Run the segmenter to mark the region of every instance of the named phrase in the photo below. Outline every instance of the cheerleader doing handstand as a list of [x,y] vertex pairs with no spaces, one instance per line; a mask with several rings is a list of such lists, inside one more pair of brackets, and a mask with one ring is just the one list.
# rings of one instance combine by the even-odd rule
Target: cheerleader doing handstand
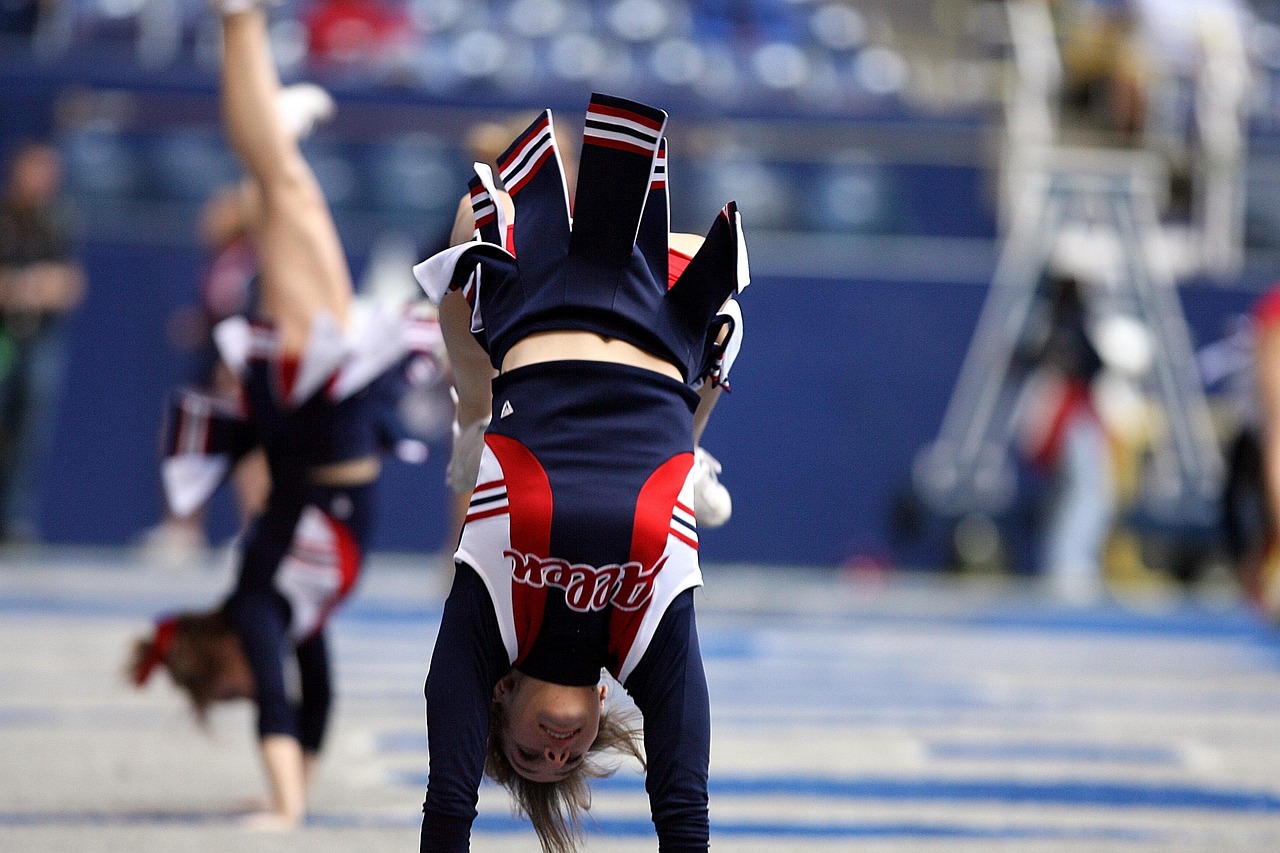
[[[215,701],[244,697],[256,700],[259,743],[271,794],[270,809],[250,819],[257,828],[288,828],[304,817],[307,789],[328,722],[332,687],[324,630],[327,619],[354,587],[371,530],[375,486],[386,436],[381,383],[412,348],[430,349],[430,340],[415,341],[415,333],[431,333],[397,311],[357,310],[349,271],[327,203],[291,132],[278,113],[279,80],[270,55],[264,12],[245,2],[223,14],[222,105],[227,133],[254,186],[258,212],[251,230],[260,264],[258,317],[227,319],[214,330],[221,356],[239,377],[243,398],[233,402],[191,392],[178,394],[164,474],[172,505],[185,513],[207,496],[238,457],[255,445],[264,448],[272,482],[264,511],[246,533],[235,587],[217,609],[161,619],[152,638],[138,642],[131,670],[139,686],[160,665],[187,691],[200,715]],[[286,688],[287,658],[295,660],[301,695],[295,700]]]
[[[644,758],[653,819],[663,851],[706,851],[709,841],[707,788],[710,736],[709,702],[694,617],[693,589],[701,584],[692,482],[698,383],[722,384],[740,340],[741,316],[731,296],[749,281],[737,207],[726,205],[703,243],[669,235],[663,112],[632,101],[595,94],[588,110],[572,216],[549,110],[532,123],[499,159],[502,192],[489,169],[478,163],[470,192],[475,239],[426,260],[414,270],[429,296],[441,304],[441,321],[458,385],[460,422],[489,414],[487,432],[476,434],[474,487],[426,685],[430,769],[421,839],[422,851],[466,851],[484,772],[509,788],[550,852],[573,849],[589,799],[587,777],[608,772],[596,757],[609,746]],[[604,712],[603,669],[617,679],[643,715],[643,754],[637,733]],[[454,455],[467,456],[465,440]]]

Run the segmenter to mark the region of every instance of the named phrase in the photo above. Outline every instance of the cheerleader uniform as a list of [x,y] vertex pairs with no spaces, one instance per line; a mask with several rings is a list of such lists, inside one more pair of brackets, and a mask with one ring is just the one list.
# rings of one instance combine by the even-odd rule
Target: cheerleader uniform
[[467,851],[484,763],[493,686],[512,669],[561,686],[594,686],[605,668],[625,687],[644,717],[648,794],[662,851],[706,851],[708,844],[707,785],[710,739],[709,701],[694,619],[693,589],[701,585],[691,482],[695,382],[724,380],[739,333],[717,344],[720,331],[740,332],[740,314],[722,307],[749,280],[736,205],[725,206],[700,251],[671,275],[663,112],[634,102],[595,94],[589,107],[572,222],[550,112],[543,112],[500,158],[501,176],[515,208],[514,222],[506,223],[491,173],[480,163],[470,188],[478,238],[419,263],[414,274],[437,303],[449,288],[461,289],[472,307],[472,331],[498,370],[508,349],[533,332],[576,330],[621,339],[678,367],[683,381],[640,367],[608,362],[571,360],[540,362],[501,373],[493,382],[493,409],[478,476],[455,559],[459,567],[444,612],[426,685],[430,769],[421,842],[422,851]]
[[[256,446],[264,447],[272,486],[264,512],[246,532],[236,585],[222,606],[242,644],[255,680],[259,735],[282,734],[297,738],[306,752],[319,752],[330,711],[332,684],[324,630],[328,618],[355,587],[375,514],[375,484],[332,486],[311,482],[313,468],[369,457],[386,448],[384,385],[397,382],[395,369],[411,351],[432,349],[431,328],[401,317],[373,310],[355,312],[349,333],[340,331],[329,317],[320,317],[314,324],[306,350],[298,357],[282,356],[273,326],[233,316],[214,329],[220,353],[241,379],[242,397],[233,402],[188,389],[175,394],[163,477],[172,510],[186,515],[207,500],[240,456]],[[293,651],[300,683],[296,702],[287,689],[285,655]]]

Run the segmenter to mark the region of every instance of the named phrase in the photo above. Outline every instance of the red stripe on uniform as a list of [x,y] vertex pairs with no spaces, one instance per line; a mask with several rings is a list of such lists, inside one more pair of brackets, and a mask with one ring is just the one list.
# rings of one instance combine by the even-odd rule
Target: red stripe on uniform
[[[553,507],[553,498],[548,476],[540,463],[530,450],[511,437],[498,434],[486,435],[487,445],[501,466],[508,491],[508,510],[510,514],[510,547],[521,554],[548,558]],[[536,588],[511,581],[513,611],[518,649],[516,664],[523,660],[539,632],[545,606],[546,586]]]
[[628,558],[645,566],[654,566],[665,550],[667,537],[671,530],[673,511],[693,463],[693,453],[679,453],[654,471],[638,494],[633,527],[631,551]]
[[588,144],[620,150],[641,155],[651,155],[653,151],[652,148],[612,139],[587,135],[584,138],[584,144]]
[[323,608],[317,624],[317,632],[323,628],[332,612],[343,602],[354,586],[357,579],[362,558],[362,551],[354,535],[348,525],[322,511],[322,517],[333,538],[333,545],[339,579],[339,585],[336,594]]
[[[673,510],[694,462],[693,453],[685,452],[674,456],[654,471],[641,489],[637,498],[629,559],[646,567],[656,566],[666,550],[668,536],[676,535],[672,528]],[[609,650],[619,665],[626,659],[649,605],[649,603],[633,611],[625,611],[615,608],[610,617]]]
[[476,520],[507,514],[510,509],[506,506],[503,506],[467,514],[465,518],[465,522],[469,523]]
[[545,151],[530,165],[522,178],[508,190],[509,194],[513,196],[518,194],[538,172],[547,159],[552,155],[554,149],[549,144]]
[[534,126],[530,130],[511,151],[510,156],[498,164],[500,172],[505,171],[513,164],[519,161],[528,149],[530,141],[538,137],[548,127],[549,119],[545,116]]
[[689,546],[696,551],[698,548],[698,542],[677,529],[673,526],[670,531],[671,535]]
[[637,123],[653,130],[656,136],[663,128],[663,122],[623,108],[608,106],[601,103],[591,103],[587,114],[589,119],[592,115],[604,115],[616,117]]
[[278,360],[277,375],[281,400],[286,403],[292,401],[292,393],[300,368],[300,358],[296,356],[283,356]]
[[674,249],[669,249],[668,254],[668,289],[674,286],[686,269],[691,261],[692,257]]
[[340,599],[345,597],[353,587],[357,578],[361,556],[361,550],[353,533],[347,524],[331,519],[337,542],[338,563],[341,580],[339,595]]

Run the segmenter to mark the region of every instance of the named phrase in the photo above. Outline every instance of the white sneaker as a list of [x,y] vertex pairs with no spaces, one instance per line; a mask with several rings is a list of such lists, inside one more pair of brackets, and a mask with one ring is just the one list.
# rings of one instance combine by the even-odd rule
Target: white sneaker
[[728,521],[732,513],[732,499],[726,487],[719,482],[718,475],[721,471],[721,465],[711,454],[701,447],[696,447],[693,471],[694,506],[697,524],[700,528],[713,529],[721,526]]
[[310,83],[299,83],[281,88],[277,97],[277,109],[284,127],[298,140],[307,139],[319,124],[329,121],[335,114],[336,106],[332,97],[323,87]]

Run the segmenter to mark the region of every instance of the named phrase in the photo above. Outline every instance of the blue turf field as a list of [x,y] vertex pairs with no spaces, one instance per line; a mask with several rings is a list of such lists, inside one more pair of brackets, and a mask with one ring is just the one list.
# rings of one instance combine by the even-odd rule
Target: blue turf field
[[[1152,592],[1079,610],[1053,606],[1028,586],[987,582],[976,586],[923,575],[857,583],[827,571],[712,565],[700,604],[700,627],[713,697],[712,820],[716,850],[1280,850],[1280,637],[1221,589],[1192,598]],[[333,733],[307,828],[285,836],[255,836],[236,827],[236,802],[261,791],[246,707],[222,708],[201,734],[163,680],[138,693],[123,685],[119,672],[127,640],[160,611],[212,604],[229,579],[227,562],[178,571],[130,563],[125,553],[56,552],[0,566],[0,755],[0,850],[416,850],[417,813],[427,769],[421,691],[445,583],[435,557],[376,557],[356,598],[335,624],[339,695]],[[655,849],[640,773],[629,765],[598,785],[588,852]],[[536,850],[526,824],[513,818],[502,792],[484,788],[475,850]]]

